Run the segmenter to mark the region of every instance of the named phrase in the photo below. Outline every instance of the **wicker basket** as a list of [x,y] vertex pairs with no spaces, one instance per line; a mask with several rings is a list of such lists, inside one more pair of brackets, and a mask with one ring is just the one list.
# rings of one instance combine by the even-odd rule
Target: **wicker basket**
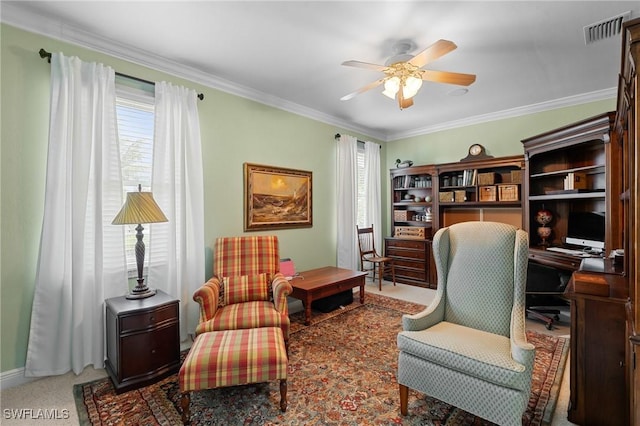
[[445,191],[443,192],[439,192],[439,201],[445,203],[454,201],[454,193],[451,191]]
[[522,183],[522,170],[513,170],[510,172],[511,182],[511,183],[515,184],[519,184]]
[[426,239],[426,234],[424,227],[395,227],[394,237],[398,238],[417,239]]
[[479,173],[478,176],[478,185],[492,185],[496,183],[497,181],[497,174],[492,172],[490,173]]
[[504,184],[506,185],[498,185],[498,201],[519,201],[519,186],[516,184],[508,184],[510,185]]
[[479,198],[480,202],[489,202],[496,201],[496,186],[492,185],[493,186],[483,186],[479,187],[478,192],[479,190]]
[[467,200],[466,191],[462,190],[458,190],[454,191],[454,196],[455,202],[463,202]]
[[408,221],[410,216],[410,212],[406,210],[394,210],[394,221]]

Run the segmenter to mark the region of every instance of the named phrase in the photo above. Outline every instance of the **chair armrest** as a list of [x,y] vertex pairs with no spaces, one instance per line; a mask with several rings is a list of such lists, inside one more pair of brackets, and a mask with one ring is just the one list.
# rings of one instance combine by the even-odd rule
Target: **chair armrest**
[[288,314],[288,309],[287,296],[292,293],[292,287],[290,282],[285,278],[283,274],[278,272],[273,276],[272,283],[273,299],[275,307],[277,311],[284,314]]
[[404,331],[417,331],[426,329],[444,320],[444,303],[442,298],[442,294],[438,292],[433,300],[426,309],[416,314],[411,315],[407,314],[403,315],[402,320]]
[[212,277],[212,278],[195,291],[192,299],[199,304],[199,323],[205,322],[213,318],[217,309],[220,291],[220,280],[216,277]]
[[510,341],[511,353],[514,360],[523,365],[530,371],[532,371],[535,357],[535,348],[533,344],[527,342],[526,336],[525,315],[524,310],[520,307],[514,306],[512,314],[510,336]]

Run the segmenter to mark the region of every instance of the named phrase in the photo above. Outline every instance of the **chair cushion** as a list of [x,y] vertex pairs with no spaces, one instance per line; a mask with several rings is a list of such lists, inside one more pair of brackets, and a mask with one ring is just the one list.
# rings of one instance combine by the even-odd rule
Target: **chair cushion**
[[526,390],[528,383],[525,367],[512,359],[510,351],[510,339],[500,335],[490,333],[443,321],[427,329],[418,331],[404,331],[399,333],[397,341],[399,350],[425,360],[467,375],[502,386],[520,390]]
[[270,285],[271,278],[270,274],[262,273],[262,274],[238,276],[223,277],[221,290],[222,306],[239,303],[254,301],[269,301],[271,292]]
[[265,301],[250,301],[252,302],[239,303],[233,304],[218,308],[213,318],[207,321],[199,323],[196,329],[196,335],[207,332],[213,331],[267,327],[280,327],[286,340],[289,334],[289,321],[288,316],[276,311],[273,302]]

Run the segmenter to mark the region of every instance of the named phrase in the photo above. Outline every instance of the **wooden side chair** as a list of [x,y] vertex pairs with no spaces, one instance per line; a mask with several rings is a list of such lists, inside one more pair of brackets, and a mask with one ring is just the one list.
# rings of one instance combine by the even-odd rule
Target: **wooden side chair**
[[[378,279],[379,289],[381,292],[381,286],[384,273],[390,273],[395,287],[396,286],[394,263],[393,258],[382,256],[376,251],[374,239],[374,233],[373,224],[371,227],[365,228],[360,228],[356,225],[360,256],[360,265],[361,271],[367,272],[372,270],[372,278],[374,282],[376,279],[376,271],[378,274]],[[367,269],[365,266],[366,262],[370,265]]]

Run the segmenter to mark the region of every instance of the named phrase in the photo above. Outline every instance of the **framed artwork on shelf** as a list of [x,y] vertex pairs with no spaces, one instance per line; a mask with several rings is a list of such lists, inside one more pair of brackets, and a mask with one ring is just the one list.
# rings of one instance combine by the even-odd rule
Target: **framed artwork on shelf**
[[312,172],[285,168],[245,163],[244,168],[244,231],[254,231],[263,230],[312,227]]

